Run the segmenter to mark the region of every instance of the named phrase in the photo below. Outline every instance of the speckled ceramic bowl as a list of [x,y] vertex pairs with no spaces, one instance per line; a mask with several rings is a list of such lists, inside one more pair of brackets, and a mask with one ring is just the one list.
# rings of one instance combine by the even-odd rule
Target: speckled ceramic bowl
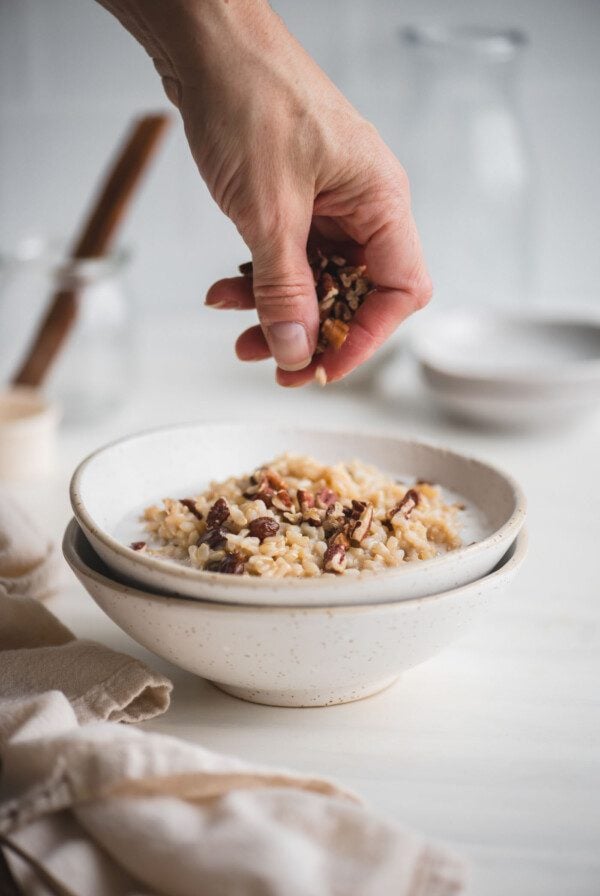
[[402,672],[438,653],[445,646],[457,638],[487,605],[509,585],[523,562],[528,544],[525,531],[521,533],[493,572],[470,585],[427,597],[383,604],[328,607],[296,607],[235,605],[158,595],[125,585],[109,571],[90,546],[75,519],[66,530],[63,543],[64,556],[86,590],[112,620],[139,643],[178,666],[210,680],[226,692],[249,701],[280,706],[316,706],[348,702],[379,692],[397,679]]
[[[74,514],[96,552],[116,574],[155,592],[236,603],[300,606],[357,604],[413,598],[448,590],[475,580],[492,570],[514,540],[525,520],[525,497],[512,477],[485,463],[439,446],[384,435],[327,431],[271,425],[194,424],[156,430],[130,437],[100,449],[80,464],[71,481],[71,501]],[[129,543],[145,537],[139,517],[144,507],[170,495],[196,494],[212,481],[242,474],[285,451],[311,455],[327,464],[357,458],[402,479],[424,478],[443,486],[466,503],[462,548],[429,560],[407,563],[400,567],[358,577],[275,579],[210,573],[131,549]]]

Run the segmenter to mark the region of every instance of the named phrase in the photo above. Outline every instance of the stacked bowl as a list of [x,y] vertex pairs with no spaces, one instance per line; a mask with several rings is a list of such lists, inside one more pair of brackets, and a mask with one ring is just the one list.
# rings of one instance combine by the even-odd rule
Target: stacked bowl
[[[433,445],[386,436],[257,425],[196,424],[162,429],[134,436],[102,448],[80,463],[70,485],[74,516],[64,535],[63,550],[67,561],[89,594],[112,620],[143,646],[181,667],[210,680],[226,692],[253,702],[285,706],[319,706],[356,700],[384,689],[410,668],[432,656],[456,638],[514,578],[526,555],[525,498],[513,478],[485,463]],[[143,507],[170,494],[198,494],[208,483],[260,467],[268,459],[287,451],[313,456],[328,464],[357,457],[396,477],[428,480],[460,499],[465,506],[463,546],[428,560],[415,560],[381,572],[281,579],[210,572],[129,547],[142,533],[140,518]]]

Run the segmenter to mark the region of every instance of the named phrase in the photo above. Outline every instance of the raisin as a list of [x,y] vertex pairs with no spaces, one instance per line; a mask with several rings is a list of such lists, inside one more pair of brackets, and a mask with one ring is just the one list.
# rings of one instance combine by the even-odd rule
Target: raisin
[[212,529],[208,529],[201,537],[198,543],[199,545],[206,544],[212,549],[215,550],[222,548],[226,543],[227,531],[220,527]]
[[270,517],[260,517],[253,520],[249,523],[249,533],[251,537],[257,537],[262,544],[265,538],[275,536],[280,528],[276,520]]
[[191,498],[184,498],[180,499],[180,503],[184,506],[197,518],[201,520],[203,517],[201,512],[197,510],[195,500]]
[[230,514],[229,507],[226,500],[221,497],[213,504],[207,516],[207,525],[209,529],[217,528],[223,524]]
[[241,555],[236,553],[226,553],[224,557],[220,560],[212,562],[206,565],[206,570],[226,574],[239,575],[243,574],[245,567],[245,562]]

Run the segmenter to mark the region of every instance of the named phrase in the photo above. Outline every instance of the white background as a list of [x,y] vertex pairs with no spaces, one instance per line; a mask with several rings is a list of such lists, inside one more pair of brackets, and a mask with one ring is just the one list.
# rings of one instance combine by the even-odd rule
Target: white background
[[[598,501],[600,419],[529,436],[470,431],[440,419],[415,380],[402,371],[366,398],[349,382],[323,389],[277,391],[269,364],[244,366],[235,361],[230,348],[242,316],[200,310],[205,288],[247,255],[235,230],[215,207],[195,171],[179,123],[173,129],[127,224],[124,240],[137,250],[132,273],[139,308],[151,311],[140,327],[142,364],[127,406],[105,423],[61,430],[60,467],[54,480],[24,490],[20,498],[57,542],[69,517],[67,481],[74,464],[100,444],[139,429],[185,419],[263,419],[385,429],[437,441],[504,466],[521,482],[529,498],[530,557],[499,611],[446,653],[404,676],[398,687],[370,700],[324,710],[278,710],[243,704],[144,653],[102,616],[70,576],[56,610],[77,632],[142,656],[175,679],[174,707],[152,727],[248,758],[332,776],[361,793],[375,809],[427,834],[453,843],[472,866],[471,896],[596,896],[600,891],[599,730]],[[527,2],[415,0],[281,0],[276,4],[293,31],[402,156],[402,109],[407,95],[397,28],[406,22],[441,19],[523,27],[532,38],[523,70],[522,103],[535,155],[540,192],[536,253],[539,293],[550,301],[599,301],[600,3],[589,0],[531,0]],[[32,233],[70,235],[81,216],[97,178],[132,114],[166,105],[150,60],[132,38],[93,0],[0,0],[0,247]]]
[[[597,109],[600,83],[600,4],[595,0],[453,0],[326,0],[279,0],[274,4],[299,39],[363,113],[373,121],[402,159],[402,124],[407,85],[397,30],[403,24],[436,20],[522,27],[532,39],[524,60],[521,101],[532,145],[539,188],[539,213],[534,251],[538,293],[544,298],[563,301],[597,299],[600,280],[600,116]],[[168,106],[149,58],[115,20],[92,0],[4,0],[0,5],[0,246],[7,247],[31,232],[68,237],[81,217],[98,175],[134,112]],[[137,249],[131,277],[142,308],[199,306],[207,285],[216,277],[230,274],[238,260],[248,256],[234,228],[214,206],[188,155],[180,123],[173,112],[176,123],[128,222],[123,239]]]

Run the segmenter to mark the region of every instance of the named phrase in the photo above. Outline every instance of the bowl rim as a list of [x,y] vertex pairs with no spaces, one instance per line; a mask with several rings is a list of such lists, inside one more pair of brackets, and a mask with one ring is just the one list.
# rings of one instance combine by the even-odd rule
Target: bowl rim
[[[205,426],[260,430],[267,426],[295,431],[305,431],[348,439],[350,445],[356,433],[343,428],[314,427],[310,429],[292,425],[229,423],[222,421],[203,421],[155,427],[117,439],[93,451],[78,464],[72,476],[69,491],[73,513],[84,530],[91,533],[111,551],[133,566],[142,566],[158,574],[165,574],[173,580],[179,580],[223,586],[223,575],[177,564],[172,561],[134,552],[96,524],[83,502],[80,491],[80,482],[87,468],[99,455],[117,446],[151,437],[159,433],[185,431]],[[428,560],[419,561],[419,569],[427,570],[438,566],[450,557],[469,557],[513,535],[512,542],[524,523],[526,514],[526,497],[521,487],[511,475],[492,464],[432,442],[401,437],[389,432],[370,430],[369,435],[377,439],[432,449],[485,468],[504,480],[509,486],[514,498],[514,510],[501,527],[482,540]],[[307,578],[273,579],[247,576],[235,576],[235,585],[247,591],[261,590],[271,592],[307,588]],[[368,580],[373,583],[400,577],[408,571],[401,566],[369,574]],[[339,588],[339,578],[333,577],[315,581],[315,588],[326,590]],[[347,580],[344,588],[354,583],[360,584],[368,578],[357,576]]]
[[[478,386],[495,388],[502,385],[515,389],[511,396],[520,397],[518,390],[521,385],[551,388],[556,385],[574,384],[578,385],[588,380],[594,382],[600,377],[600,357],[586,358],[554,364],[552,368],[541,369],[525,365],[517,365],[512,370],[480,371],[473,367],[444,363],[431,347],[435,342],[435,336],[446,332],[446,326],[450,318],[448,312],[439,312],[431,318],[426,329],[421,328],[412,338],[412,351],[422,367],[444,377],[447,381],[458,384],[469,382]],[[540,324],[557,328],[568,326],[574,326],[592,329],[600,333],[600,314],[592,310],[567,312],[556,309],[546,311],[530,309],[526,312],[494,310],[488,313],[460,307],[453,314],[451,320],[454,325],[461,320],[488,328],[497,322],[517,328],[529,328]]]
[[[112,578],[88,565],[82,558],[76,545],[77,538],[82,538],[87,542],[86,535],[74,516],[66,527],[62,542],[62,553],[68,565],[75,574],[79,572],[101,585],[129,596],[163,602],[182,601],[208,609],[221,612],[239,612],[250,613],[259,611],[283,614],[331,613],[342,611],[347,613],[379,611],[409,605],[413,606],[453,597],[478,588],[482,582],[490,583],[514,572],[522,565],[528,552],[529,538],[527,528],[523,527],[516,536],[501,559],[492,571],[470,583],[451,589],[420,597],[406,598],[395,601],[372,601],[361,604],[314,604],[297,606],[257,603],[236,603],[177,595],[167,595],[144,590]],[[96,558],[96,553],[88,541],[89,549]],[[507,554],[512,550],[512,555],[506,560]]]

